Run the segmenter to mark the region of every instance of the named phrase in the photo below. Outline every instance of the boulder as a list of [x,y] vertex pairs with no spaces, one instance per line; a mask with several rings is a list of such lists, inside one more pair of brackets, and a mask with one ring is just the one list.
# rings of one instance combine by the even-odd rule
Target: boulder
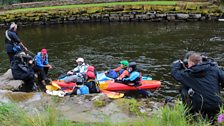
[[3,90],[10,90],[14,91],[15,90],[19,90],[20,86],[21,88],[23,83],[25,83],[21,80],[14,80],[12,74],[11,69],[8,70],[8,71],[1,76],[0,77],[0,83],[1,81],[0,85],[0,89]]
[[189,14],[178,14],[176,15],[178,19],[188,19],[189,18]]

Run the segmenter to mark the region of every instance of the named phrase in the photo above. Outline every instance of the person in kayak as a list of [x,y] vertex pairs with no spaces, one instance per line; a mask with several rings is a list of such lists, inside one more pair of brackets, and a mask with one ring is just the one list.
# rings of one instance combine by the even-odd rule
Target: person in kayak
[[222,101],[220,95],[220,83],[222,87],[224,83],[224,71],[219,68],[214,62],[215,61],[208,61],[210,60],[203,61],[203,57],[198,53],[194,52],[190,54],[189,53],[188,59],[187,66],[180,60],[173,62],[172,67],[171,74],[173,78],[182,84],[182,86],[181,91],[180,91],[183,103],[186,104],[189,110],[189,113],[193,114],[197,113],[201,113],[203,117],[208,117],[209,119],[213,119],[217,113],[219,113],[220,108],[218,108],[222,105]]
[[16,24],[13,22],[10,26],[10,27],[7,31],[6,29],[5,36],[5,49],[9,58],[10,62],[10,64],[13,60],[15,55],[22,51],[22,47],[26,53],[28,50],[23,44],[19,37],[18,36],[16,32],[17,32],[17,24]]
[[129,76],[129,71],[128,73],[127,67],[129,63],[127,60],[123,60],[121,61],[120,62],[120,66],[112,70],[108,71],[105,72],[107,76],[113,78],[114,79],[121,80],[125,77]]
[[83,58],[78,58],[76,61],[76,62],[78,65],[77,67],[72,70],[67,72],[67,76],[68,75],[64,80],[66,83],[74,81],[74,82],[83,83],[84,81],[84,74],[86,73],[87,69],[87,68],[89,65],[85,63]]
[[44,47],[41,51],[42,52],[38,52],[36,56],[34,57],[35,65],[34,63],[34,68],[33,68],[36,74],[37,72],[38,76],[38,80],[40,84],[41,82],[42,86],[43,86],[47,84],[48,82],[49,84],[49,80],[47,78],[48,70],[52,68],[53,67],[49,64],[48,60],[48,56],[47,51]]
[[128,66],[129,76],[128,77],[124,77],[121,81],[123,83],[128,84],[132,83],[137,86],[138,85],[142,85],[140,83],[141,79],[141,75],[139,71],[138,73],[137,66],[136,62],[131,62],[131,64],[130,62]]

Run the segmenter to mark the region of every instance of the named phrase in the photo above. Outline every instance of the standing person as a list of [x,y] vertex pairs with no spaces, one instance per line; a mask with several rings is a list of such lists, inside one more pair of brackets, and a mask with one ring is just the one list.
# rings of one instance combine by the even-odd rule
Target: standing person
[[42,83],[44,85],[46,85],[47,81],[48,81],[47,76],[48,70],[52,68],[52,67],[48,62],[48,56],[47,51],[44,47],[41,51],[40,53],[39,51],[35,57],[35,62],[34,71],[38,73],[38,81]]
[[83,83],[84,81],[84,75],[87,71],[87,68],[89,65],[85,63],[83,58],[78,58],[76,61],[76,62],[78,66],[76,67],[72,70],[67,72],[67,75],[70,75],[63,80],[67,83],[68,82],[72,82],[72,81],[80,83]]
[[17,30],[17,24],[13,23],[9,26],[11,27],[7,30],[6,29],[5,36],[5,49],[8,55],[10,62],[10,64],[13,60],[15,55],[16,54],[22,51],[22,47],[24,50],[24,51],[28,51],[28,49],[24,46],[22,42],[18,36],[16,32]]
[[213,63],[215,62],[208,62],[210,61],[203,62],[201,54],[193,52],[194,53],[189,54],[188,59],[187,68],[183,68],[184,64],[183,62],[179,60],[174,62],[172,66],[171,74],[175,80],[176,80],[182,84],[181,94],[184,105],[185,103],[190,110],[189,113],[194,114],[199,112],[201,113],[203,117],[208,117],[209,119],[213,119],[218,112],[219,114],[219,108],[222,104],[222,102],[220,96],[220,84],[224,84],[224,71],[218,68],[216,64]]

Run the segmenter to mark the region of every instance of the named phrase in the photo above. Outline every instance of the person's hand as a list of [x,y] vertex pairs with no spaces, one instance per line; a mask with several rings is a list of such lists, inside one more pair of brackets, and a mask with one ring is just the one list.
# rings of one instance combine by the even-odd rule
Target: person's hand
[[28,50],[25,46],[24,48],[24,51],[27,52],[28,52]]
[[72,75],[74,73],[72,71],[68,71],[67,74],[68,75]]
[[49,69],[52,69],[52,66],[50,65],[48,65]]

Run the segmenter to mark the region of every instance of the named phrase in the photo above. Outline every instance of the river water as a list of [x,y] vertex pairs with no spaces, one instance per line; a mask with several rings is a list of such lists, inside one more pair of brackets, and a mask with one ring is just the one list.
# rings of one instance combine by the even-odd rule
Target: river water
[[[178,84],[170,75],[171,64],[174,60],[183,58],[184,54],[190,50],[202,52],[218,61],[219,65],[224,65],[224,53],[223,55],[224,42],[223,38],[224,34],[224,22],[204,22],[170,23],[146,23],[107,23],[73,24],[60,25],[42,26],[19,27],[18,33],[31,52],[35,53],[41,50],[41,48],[48,48],[49,62],[56,68],[49,72],[51,77],[55,78],[62,73],[74,68],[74,62],[77,57],[84,57],[87,63],[95,66],[98,71],[104,71],[116,67],[119,61],[125,59],[131,61],[136,61],[142,68],[143,75],[151,76],[155,79],[162,81],[162,88],[158,91],[161,96],[174,96],[178,91]],[[4,51],[4,29],[0,29],[0,39],[1,43],[0,48],[0,73],[5,72],[9,67],[7,56]]]

